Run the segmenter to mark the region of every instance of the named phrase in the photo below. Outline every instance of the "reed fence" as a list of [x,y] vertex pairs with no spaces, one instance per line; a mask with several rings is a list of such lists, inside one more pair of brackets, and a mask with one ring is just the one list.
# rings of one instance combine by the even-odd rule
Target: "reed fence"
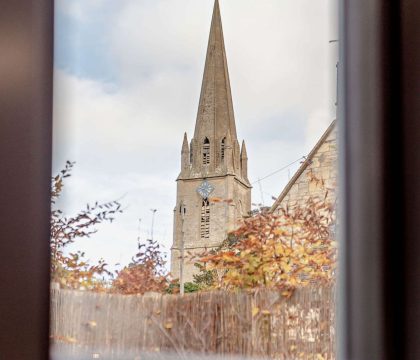
[[335,358],[335,287],[300,288],[287,300],[279,292],[266,290],[233,293],[223,292],[201,292],[183,296],[175,295],[147,294],[143,296],[129,296],[60,290],[52,290],[51,323],[51,338],[57,354],[62,351],[68,354],[90,353],[92,358],[123,359],[128,353],[135,354],[131,359],[143,359],[142,354],[175,354],[180,358],[187,358],[191,354],[199,354],[203,357],[207,354],[216,354],[222,358],[239,357],[279,359],[330,360]]

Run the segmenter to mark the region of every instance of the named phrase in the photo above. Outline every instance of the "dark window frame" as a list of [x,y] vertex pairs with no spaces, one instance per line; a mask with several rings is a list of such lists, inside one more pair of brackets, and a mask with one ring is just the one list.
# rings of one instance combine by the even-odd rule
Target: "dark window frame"
[[1,325],[0,348],[0,357],[6,359],[47,359],[49,350],[49,277],[50,193],[52,130],[53,22],[53,0],[1,0],[0,5],[0,169],[0,225],[1,231],[0,252],[1,256],[0,267],[0,320]]
[[419,296],[420,270],[416,262],[420,255],[420,198],[418,188],[420,181],[420,153],[416,147],[420,138],[419,66],[420,60],[419,30],[416,26],[420,17],[420,2],[413,0],[388,1],[384,0],[340,0],[340,79],[344,79],[339,89],[340,177],[341,230],[340,293],[338,305],[339,323],[339,359],[420,359],[420,343],[416,338],[420,332],[420,300]]
[[[420,343],[417,339],[420,321],[420,270],[417,264],[420,254],[420,194],[418,190],[420,174],[420,153],[418,146],[420,135],[419,69],[420,53],[418,22],[420,15],[420,2],[416,0],[387,1],[383,0],[341,0],[341,70],[340,105],[341,193],[342,245],[339,312],[340,359],[420,359]],[[0,354],[7,359],[48,359],[49,305],[49,228],[50,206],[49,191],[51,168],[52,102],[53,0],[2,0],[0,7],[0,122],[0,161],[2,173],[0,177],[1,279],[0,303],[2,331],[0,339]]]

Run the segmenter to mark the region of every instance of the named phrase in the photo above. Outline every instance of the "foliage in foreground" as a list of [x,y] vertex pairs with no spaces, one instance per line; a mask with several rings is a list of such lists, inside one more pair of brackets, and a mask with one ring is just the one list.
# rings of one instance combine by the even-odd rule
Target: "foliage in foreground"
[[56,202],[62,193],[65,179],[71,176],[74,162],[67,161],[64,169],[60,171],[58,175],[52,178],[51,189],[52,204],[51,223],[51,282],[59,284],[60,288],[78,290],[103,291],[125,294],[142,294],[146,292],[166,292],[170,283],[169,276],[164,269],[165,261],[158,243],[150,239],[144,244],[138,243],[138,252],[133,258],[130,264],[117,273],[117,277],[114,280],[114,274],[109,271],[107,263],[102,259],[93,264],[89,261],[81,251],[69,252],[69,246],[77,240],[88,237],[97,232],[96,226],[105,222],[113,222],[117,214],[122,212],[120,204],[116,201],[101,204],[97,202],[92,206],[88,204],[85,210],[81,210],[75,216],[69,217],[64,216],[62,211],[56,208]]
[[138,243],[138,253],[132,258],[132,262],[122,270],[117,273],[117,277],[112,284],[112,291],[121,294],[143,294],[147,292],[157,292],[161,293],[166,291],[170,285],[169,277],[164,267],[166,263],[161,251],[160,246],[157,242],[149,239],[145,244]]
[[333,281],[336,268],[336,243],[331,229],[335,223],[335,212],[334,207],[323,200],[310,198],[303,207],[296,206],[293,210],[286,208],[282,209],[279,215],[264,213],[259,214],[244,221],[243,225],[233,233],[235,240],[220,249],[201,253],[196,261],[201,265],[200,273],[194,277],[196,281],[201,284],[205,283],[208,289],[222,289],[226,290],[265,287],[283,289],[285,297],[290,295],[292,289],[314,283],[325,283]]
[[[314,283],[324,283],[334,281],[336,266],[336,244],[331,230],[335,224],[335,209],[333,205],[326,202],[326,195],[324,199],[309,198],[304,206],[281,209],[278,215],[262,212],[246,219],[236,231],[230,234],[226,240],[219,248],[199,254],[194,260],[199,271],[194,277],[194,282],[185,284],[185,293],[215,289],[231,290],[264,287],[282,289],[285,296],[290,295],[292,289]],[[152,240],[138,244],[138,253],[132,258],[132,262],[114,275],[108,269],[104,259],[92,265],[81,251],[71,253],[66,250],[76,239],[88,237],[97,231],[95,226],[104,222],[112,222],[116,214],[122,212],[120,204],[116,201],[87,207],[72,217],[65,217],[61,210],[53,208],[62,191],[64,178],[69,177],[74,163],[67,162],[65,167],[52,181],[51,251],[51,271],[52,281],[60,284],[61,288],[98,291],[107,291],[123,294],[143,294],[147,292],[172,293],[179,293],[179,280],[173,281],[165,269],[166,262],[158,243]]]
[[51,213],[51,235],[50,239],[51,255],[51,281],[59,284],[61,288],[69,289],[82,290],[105,291],[106,287],[106,282],[103,277],[112,275],[107,269],[107,264],[103,259],[92,265],[85,257],[85,255],[82,251],[70,252],[67,251],[68,247],[78,239],[83,238],[87,238],[91,235],[97,232],[96,225],[106,222],[112,222],[117,214],[122,212],[120,204],[116,201],[100,204],[96,203],[92,207],[88,204],[85,210],[81,210],[75,215],[71,217],[64,216],[62,211],[56,208],[56,202],[62,192],[64,184],[64,179],[71,176],[71,171],[74,165],[74,162],[67,161],[64,169],[56,176],[52,178],[51,191],[52,212]]

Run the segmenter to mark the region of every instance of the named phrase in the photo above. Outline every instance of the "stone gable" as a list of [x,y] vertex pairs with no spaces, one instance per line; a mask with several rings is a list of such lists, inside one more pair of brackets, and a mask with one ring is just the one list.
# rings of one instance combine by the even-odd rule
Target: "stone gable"
[[297,205],[304,206],[306,202],[310,197],[315,198],[323,198],[327,195],[327,201],[335,202],[336,198],[337,176],[337,135],[336,122],[334,121],[329,127],[298,170],[284,189],[272,207],[270,211],[278,214],[280,209],[286,207],[292,208]]

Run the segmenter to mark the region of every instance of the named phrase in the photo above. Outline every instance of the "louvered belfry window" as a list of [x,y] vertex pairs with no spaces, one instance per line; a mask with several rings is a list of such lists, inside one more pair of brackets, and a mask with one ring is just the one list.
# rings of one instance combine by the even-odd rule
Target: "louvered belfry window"
[[225,157],[225,148],[226,138],[223,138],[221,144],[221,161],[223,164]]
[[208,199],[204,199],[202,202],[201,213],[201,225],[200,229],[201,233],[201,238],[204,239],[209,239],[210,231],[210,207]]
[[203,145],[203,165],[209,165],[210,163],[210,142],[208,138],[205,138]]

